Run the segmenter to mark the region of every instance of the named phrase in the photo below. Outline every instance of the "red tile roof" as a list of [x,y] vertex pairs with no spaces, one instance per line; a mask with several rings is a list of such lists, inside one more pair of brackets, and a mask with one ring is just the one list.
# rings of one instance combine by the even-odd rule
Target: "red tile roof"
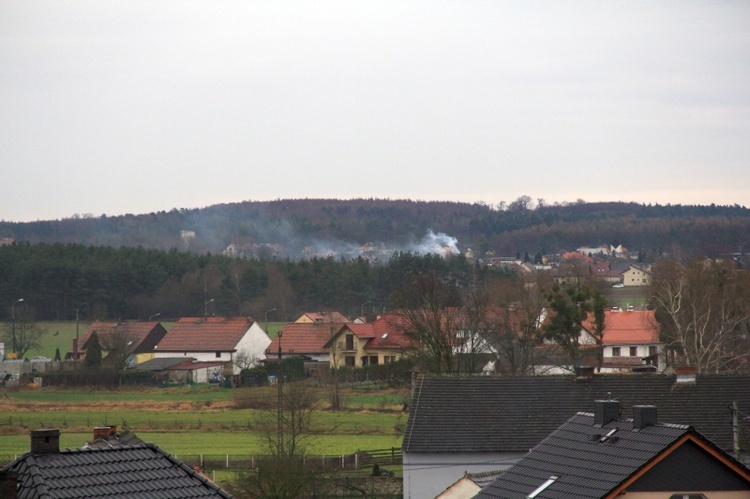
[[167,334],[158,345],[157,352],[195,352],[218,351],[234,351],[236,346],[247,332],[254,322],[251,318],[243,317],[237,318],[215,317],[194,317],[190,318],[183,318],[176,322]]
[[[605,345],[633,345],[638,344],[659,343],[659,332],[657,323],[654,317],[654,311],[622,311],[618,312],[610,311],[605,311],[605,325],[603,343]],[[588,320],[582,325],[589,331],[593,331],[593,314],[590,314]]]
[[406,348],[416,346],[416,341],[411,337],[406,334],[408,326],[408,321],[402,316],[395,313],[391,313],[384,316],[372,323],[375,337],[367,343],[365,348],[380,349],[392,348],[397,349]]
[[328,353],[329,349],[325,347],[326,344],[331,337],[343,327],[343,324],[331,323],[289,323],[284,326],[279,334],[272,341],[267,350],[272,356],[278,352],[279,342],[281,342],[282,354],[315,354]]
[[308,312],[303,314],[303,318],[305,316],[313,322],[338,323],[346,323],[351,322],[344,315],[339,312],[335,311],[328,312]]
[[348,329],[358,338],[369,340],[364,347],[366,349],[401,349],[410,347],[416,345],[415,341],[405,333],[407,321],[400,315],[393,313],[384,316],[371,323],[359,324],[350,323],[345,325],[337,332],[336,337]]
[[[133,341],[134,351],[138,353],[139,348],[149,335],[157,327],[163,329],[159,322],[100,322],[98,321],[91,324],[82,335],[79,342],[79,353],[84,353],[91,336],[95,330],[96,331],[103,349],[106,350],[107,338],[115,332],[125,334]],[[153,340],[157,342],[162,339],[161,331],[158,331],[159,336]],[[73,349],[69,351],[72,353]]]

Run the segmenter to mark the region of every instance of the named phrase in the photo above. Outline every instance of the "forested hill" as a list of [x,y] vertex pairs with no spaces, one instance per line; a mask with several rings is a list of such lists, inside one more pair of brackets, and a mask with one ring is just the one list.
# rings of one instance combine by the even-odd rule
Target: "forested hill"
[[[513,202],[497,206],[452,202],[430,202],[406,200],[366,199],[341,200],[325,199],[280,200],[264,202],[250,201],[217,205],[199,209],[176,209],[140,215],[108,216],[76,216],[59,220],[22,223],[0,221],[0,238],[12,238],[17,243],[74,243],[99,246],[138,246],[157,249],[181,248],[200,253],[223,251],[229,244],[272,243],[294,248],[313,246],[322,253],[342,247],[357,248],[367,242],[382,242],[389,248],[418,250],[431,233],[440,234],[439,242],[452,241],[462,250],[472,248],[478,255],[490,250],[496,254],[513,255],[519,252],[546,253],[618,241],[631,250],[641,249],[654,252],[680,250],[684,256],[746,251],[750,248],[750,210],[741,206],[644,205],[633,203],[568,203],[538,206],[526,195]],[[181,239],[181,231],[194,231],[195,239]]]

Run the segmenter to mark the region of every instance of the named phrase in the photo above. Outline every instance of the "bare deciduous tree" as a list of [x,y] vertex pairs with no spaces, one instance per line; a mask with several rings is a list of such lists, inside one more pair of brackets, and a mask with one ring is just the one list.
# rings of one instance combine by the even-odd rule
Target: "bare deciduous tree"
[[[314,383],[305,381],[284,384],[278,388],[276,404],[270,409],[257,411],[256,423],[263,433],[266,456],[257,460],[255,469],[240,474],[233,487],[242,497],[261,498],[283,498],[314,497],[322,492],[325,487],[321,475],[305,463],[304,457],[312,437],[311,428],[314,421],[314,411],[318,398],[318,389]],[[262,396],[272,396],[274,391],[264,391]]]
[[461,301],[454,283],[445,283],[433,274],[418,275],[413,281],[402,284],[393,295],[392,299],[404,324],[405,333],[415,341],[416,346],[412,354],[414,359],[429,372],[442,373],[454,372],[454,347],[459,341],[459,333],[461,329]]
[[15,315],[13,323],[6,325],[2,336],[8,352],[12,349],[11,345],[15,345],[15,349],[18,354],[19,358],[23,358],[27,352],[41,348],[41,341],[44,335],[48,333],[47,329],[37,324],[34,320],[34,311],[28,306],[17,307],[14,312]]
[[123,325],[117,324],[108,333],[99,335],[99,340],[101,347],[107,354],[102,363],[107,366],[120,370],[124,369],[128,364],[134,351],[137,346],[134,338]]
[[740,369],[750,356],[747,327],[750,320],[750,273],[736,271],[728,261],[691,260],[684,265],[672,260],[659,262],[653,269],[652,292],[662,339],[673,353],[681,357],[680,361],[696,368],[699,373],[713,373]]

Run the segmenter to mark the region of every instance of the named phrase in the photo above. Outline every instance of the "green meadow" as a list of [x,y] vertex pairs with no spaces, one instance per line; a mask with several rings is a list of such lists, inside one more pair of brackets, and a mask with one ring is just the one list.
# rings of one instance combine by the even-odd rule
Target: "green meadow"
[[[145,441],[152,442],[175,455],[251,455],[263,453],[264,435],[258,423],[260,409],[236,409],[234,403],[234,397],[252,395],[268,396],[269,389],[233,389],[195,384],[195,386],[106,391],[100,390],[66,390],[50,388],[31,390],[7,390],[0,393],[0,460],[7,460],[29,449],[29,431],[40,428],[57,428],[61,430],[61,448],[79,448],[92,438],[92,429],[96,426],[115,425],[120,429],[127,427]],[[403,405],[401,392],[370,387],[344,389],[345,411],[329,411],[323,395],[316,410],[308,444],[308,453],[330,455],[350,454],[360,450],[400,447],[407,414],[401,410]]]

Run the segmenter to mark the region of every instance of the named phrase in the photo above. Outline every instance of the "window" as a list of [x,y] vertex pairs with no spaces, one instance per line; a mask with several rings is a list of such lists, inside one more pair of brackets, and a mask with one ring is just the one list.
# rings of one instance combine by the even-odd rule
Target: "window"
[[378,365],[379,361],[378,356],[371,356],[370,355],[369,360],[370,365]]
[[637,350],[638,350],[636,346],[631,346],[629,349],[629,354],[632,358],[633,357],[638,355]]
[[215,351],[215,357],[217,358],[221,358],[221,352],[217,351],[216,353]]
[[355,365],[355,357],[353,356],[346,356],[345,359],[345,365],[350,367],[354,367]]
[[619,357],[621,354],[620,347],[612,347],[612,356],[615,357]]
[[649,355],[649,356],[653,356],[657,354],[657,347],[655,346],[649,346],[649,351],[648,349]]
[[350,334],[346,334],[346,350],[354,350],[354,335]]

